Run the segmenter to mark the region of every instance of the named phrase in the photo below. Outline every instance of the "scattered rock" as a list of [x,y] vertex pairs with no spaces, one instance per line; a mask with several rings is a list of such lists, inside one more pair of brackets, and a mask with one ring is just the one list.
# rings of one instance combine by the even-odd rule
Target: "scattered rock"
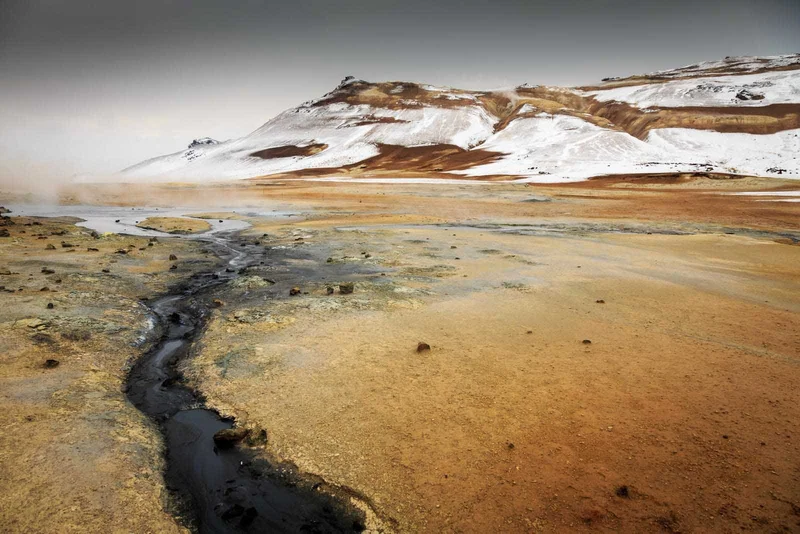
[[615,493],[618,497],[625,498],[629,498],[630,494],[629,489],[627,485],[621,485],[615,489]]
[[0,237],[10,237],[10,234],[8,230],[4,228],[0,228]]
[[334,261],[332,257],[328,257],[326,261],[326,263],[333,263],[333,261]]
[[177,270],[177,265],[173,264],[172,266],[171,264],[170,270]]
[[53,274],[56,272],[53,270],[45,267],[41,269],[41,273],[46,274]]
[[510,442],[507,443],[507,447],[510,451],[511,450],[515,449],[515,447],[514,443]]
[[606,302],[602,299],[598,299],[597,301],[596,299],[596,303],[600,304],[604,304]]
[[221,300],[216,298],[212,300],[212,303],[213,307],[218,308],[222,307],[224,306],[224,302]]
[[170,254],[169,259],[169,261],[177,261],[177,256],[173,254]]
[[586,345],[588,345],[592,343],[591,340],[587,339],[583,339],[585,340],[582,340],[582,343]]
[[236,443],[241,441],[247,437],[249,433],[249,429],[242,427],[235,427],[237,428],[224,429],[215,433],[213,437],[214,442],[220,447],[228,447],[232,446]]
[[327,286],[326,288],[326,292],[328,295],[332,295],[334,292],[334,287],[330,286]]
[[301,289],[298,287],[292,287],[289,292],[290,296],[295,296],[300,294],[301,293]]
[[71,248],[75,247],[75,245],[64,241],[61,242],[61,247],[64,248]]
[[339,284],[339,290],[340,294],[352,294],[354,291],[354,283],[352,282],[346,282],[348,283],[343,283]]
[[87,251],[90,252],[99,252],[99,249],[91,247],[87,247]]
[[110,270],[106,268],[105,268],[101,270],[101,272],[106,273],[110,273]]
[[419,353],[425,352],[431,350],[431,346],[428,344],[424,342],[419,342],[416,351]]
[[57,367],[60,363],[58,360],[54,359],[48,359],[44,362],[43,367],[50,369]]
[[125,249],[117,249],[119,250],[115,251],[115,254],[119,254],[124,255],[128,254],[128,251]]
[[47,304],[47,309],[54,309],[54,304],[51,302]]
[[47,244],[45,248],[45,250],[56,250],[56,247],[52,244]]
[[40,289],[41,292],[48,292],[50,291],[49,287],[45,286]]

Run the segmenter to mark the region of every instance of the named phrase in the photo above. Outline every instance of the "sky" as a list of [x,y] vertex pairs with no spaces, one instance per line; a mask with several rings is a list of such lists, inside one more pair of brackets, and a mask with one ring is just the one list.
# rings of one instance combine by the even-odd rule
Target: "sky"
[[604,77],[649,72],[734,55],[774,55],[800,52],[800,0],[571,0],[518,1],[430,0],[298,0],[283,2],[247,0],[0,0],[0,180],[66,179],[74,175],[111,173],[145,159],[181,150],[194,138],[208,136],[222,140],[246,135],[280,112],[330,91],[347,75],[371,81],[402,80],[473,89],[495,89],[530,83],[571,86],[595,82]]

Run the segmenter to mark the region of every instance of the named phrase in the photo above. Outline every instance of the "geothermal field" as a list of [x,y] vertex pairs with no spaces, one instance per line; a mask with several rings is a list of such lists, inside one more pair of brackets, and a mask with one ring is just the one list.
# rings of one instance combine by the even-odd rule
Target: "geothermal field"
[[467,91],[408,82],[372,83],[349,77],[325,96],[285,111],[246,137],[224,141],[198,137],[180,152],[150,159],[109,176],[83,175],[55,187],[3,187],[0,199],[0,532],[28,532],[797,532],[800,521],[800,55],[731,58],[572,88],[528,84],[497,91]]

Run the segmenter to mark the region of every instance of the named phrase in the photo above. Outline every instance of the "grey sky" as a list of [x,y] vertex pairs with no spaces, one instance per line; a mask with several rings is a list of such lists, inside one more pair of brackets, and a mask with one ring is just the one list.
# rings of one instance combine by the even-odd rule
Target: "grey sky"
[[279,112],[327,92],[347,74],[370,80],[409,80],[474,89],[507,87],[526,82],[569,86],[593,82],[605,76],[645,72],[734,55],[769,55],[800,52],[800,4],[799,0],[541,1],[404,0],[310,1],[137,0],[0,0],[0,177],[30,177],[111,172],[149,157],[182,149],[195,137],[208,136],[223,139],[245,135]]

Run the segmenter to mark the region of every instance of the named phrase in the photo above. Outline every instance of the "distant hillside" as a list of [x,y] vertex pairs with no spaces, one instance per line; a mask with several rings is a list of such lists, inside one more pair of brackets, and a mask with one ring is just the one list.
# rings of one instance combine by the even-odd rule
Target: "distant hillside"
[[348,77],[330,93],[280,114],[247,136],[224,142],[192,143],[188,150],[148,160],[121,171],[122,180],[214,181],[263,177],[310,177],[349,178],[521,180],[539,182],[559,182],[581,180],[600,175],[667,172],[708,172],[765,176],[800,177],[800,54],[774,57],[739,57],[624,78],[609,78],[594,86],[567,88],[527,85],[501,91],[468,91],[408,82],[372,83]]

